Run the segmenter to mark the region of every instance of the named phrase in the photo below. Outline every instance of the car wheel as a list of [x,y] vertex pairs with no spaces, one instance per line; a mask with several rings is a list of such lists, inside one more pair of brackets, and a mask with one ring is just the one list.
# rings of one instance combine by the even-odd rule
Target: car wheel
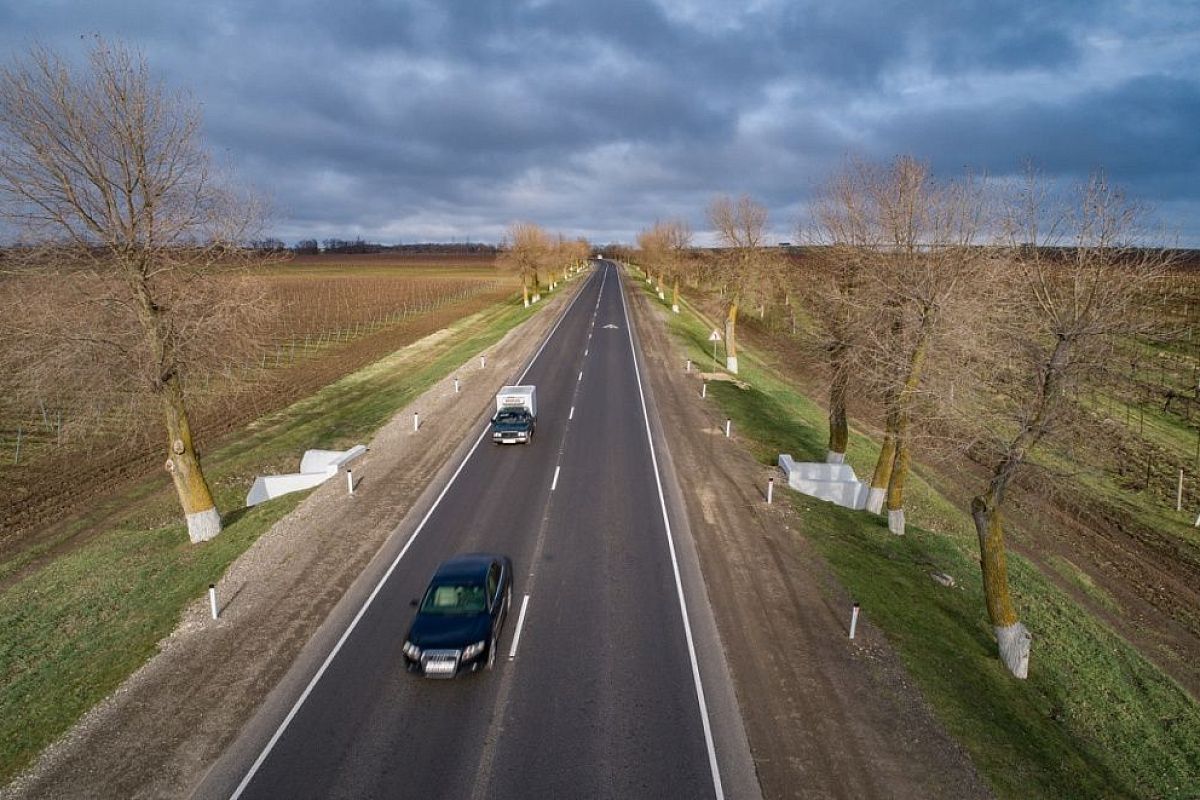
[[494,667],[496,659],[497,639],[494,634],[490,639],[488,647],[489,652],[486,667],[488,670],[492,670]]

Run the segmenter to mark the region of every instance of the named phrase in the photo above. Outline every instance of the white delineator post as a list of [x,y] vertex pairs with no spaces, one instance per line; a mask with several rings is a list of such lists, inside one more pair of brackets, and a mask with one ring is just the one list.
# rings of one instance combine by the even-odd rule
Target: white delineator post
[[210,584],[209,589],[209,595],[211,615],[213,620],[218,620],[218,610],[215,587],[215,584]]
[[860,605],[858,602],[854,602],[852,606],[852,612],[849,636],[850,639],[855,639],[857,623],[860,611]]
[[413,418],[413,428],[414,432],[419,430],[419,413],[414,411]]
[[1184,481],[1184,471],[1181,467],[1179,471],[1179,476],[1177,488],[1177,494],[1176,511],[1178,512],[1182,510],[1183,485]]
[[729,438],[731,434],[731,419],[727,417],[725,425],[725,437]]
[[703,381],[702,384],[701,397],[704,398],[706,397],[707,381]]
[[685,371],[690,373],[691,369],[691,363],[692,365],[691,359],[687,359],[686,364],[686,369]]
[[460,385],[458,377],[454,378],[454,389],[455,393],[459,393],[460,389]]
[[767,503],[772,505],[773,501],[773,496],[774,478],[770,476],[768,480],[767,495]]
[[481,369],[486,367],[486,355],[481,355],[480,358],[480,367]]
[[347,468],[347,478],[348,494],[353,497],[354,494],[354,482],[353,478],[352,469]]

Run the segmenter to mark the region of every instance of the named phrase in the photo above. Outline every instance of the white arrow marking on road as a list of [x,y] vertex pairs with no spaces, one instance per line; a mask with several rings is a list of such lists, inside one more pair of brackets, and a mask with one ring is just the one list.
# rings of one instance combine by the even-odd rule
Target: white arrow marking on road
[[609,324],[604,325],[603,328],[608,329],[618,329],[618,326],[614,324],[609,323]]

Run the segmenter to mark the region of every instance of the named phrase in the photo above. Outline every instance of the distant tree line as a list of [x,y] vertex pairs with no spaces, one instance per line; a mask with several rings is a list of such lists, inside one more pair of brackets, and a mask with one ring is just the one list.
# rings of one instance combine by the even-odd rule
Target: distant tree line
[[253,248],[267,251],[288,250],[297,255],[315,255],[321,253],[330,253],[343,255],[393,253],[404,254],[497,254],[501,249],[494,245],[473,242],[455,243],[441,243],[433,242],[387,245],[367,241],[361,238],[350,240],[335,238],[321,239],[302,239],[289,249],[284,242],[277,239],[268,239],[252,243]]

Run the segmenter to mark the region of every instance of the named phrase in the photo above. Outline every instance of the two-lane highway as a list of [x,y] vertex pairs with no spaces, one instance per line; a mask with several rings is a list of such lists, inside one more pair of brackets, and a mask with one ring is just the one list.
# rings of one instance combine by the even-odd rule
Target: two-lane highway
[[[537,385],[539,420],[531,445],[499,447],[483,441],[472,449],[442,495],[279,725],[239,768],[237,785],[210,779],[197,794],[248,798],[405,797],[542,798],[607,797],[703,798],[723,795],[721,780],[667,512],[649,430],[618,271],[610,262],[601,262],[519,380]],[[508,553],[516,566],[513,602],[495,670],[448,681],[426,680],[404,672],[400,648],[417,598],[438,563],[454,554],[475,551]]]

